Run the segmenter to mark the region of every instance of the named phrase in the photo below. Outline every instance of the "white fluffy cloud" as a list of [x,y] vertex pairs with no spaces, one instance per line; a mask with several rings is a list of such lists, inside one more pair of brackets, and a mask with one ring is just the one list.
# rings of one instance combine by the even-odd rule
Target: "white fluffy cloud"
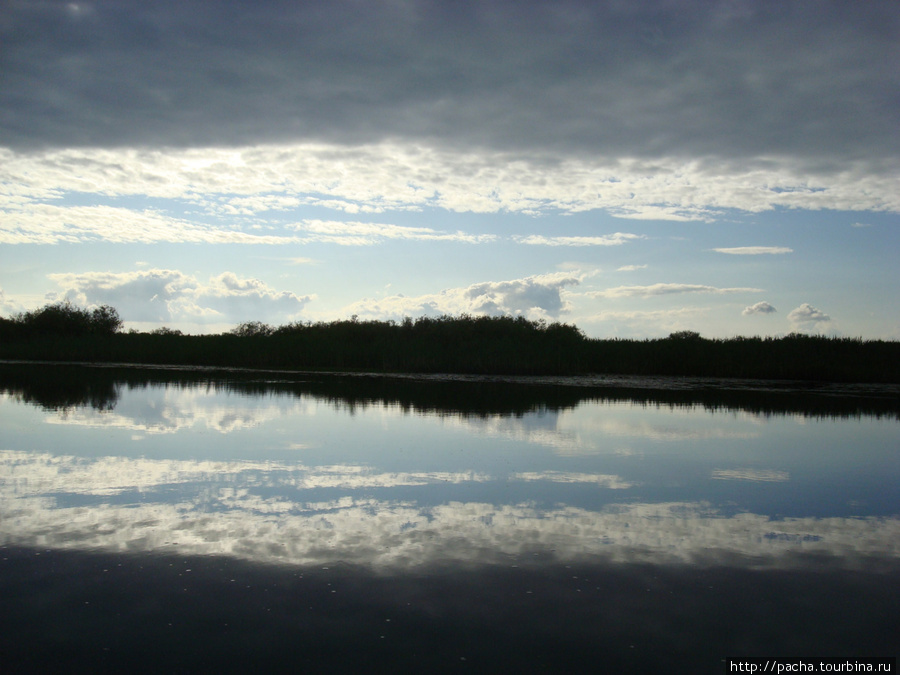
[[110,304],[117,308],[125,321],[138,322],[238,323],[245,320],[280,321],[294,319],[314,296],[300,296],[287,291],[278,291],[255,279],[239,277],[232,272],[225,272],[203,283],[194,277],[175,270],[152,269],[125,273],[109,273],[53,274],[48,276],[63,289],[60,295],[81,304]]
[[[63,289],[55,296],[83,304],[108,304],[116,306],[126,322],[154,323],[233,324],[248,320],[282,323],[296,319],[315,296],[275,290],[258,279],[240,277],[232,272],[225,272],[203,282],[178,270],[151,269],[125,273],[52,274],[48,276]],[[399,320],[407,316],[438,316],[446,314],[499,315],[525,316],[530,319],[556,318],[570,310],[565,289],[579,284],[585,275],[578,273],[562,272],[503,281],[488,281],[413,297],[397,295],[375,300],[364,299],[342,309],[338,318],[354,315],[367,319]]]
[[776,308],[767,302],[762,301],[747,307],[742,312],[743,315],[748,316],[758,314],[769,314],[777,312]]
[[831,321],[831,317],[814,307],[808,303],[803,303],[789,313],[787,317],[790,322],[796,326],[802,328],[814,328],[821,323],[826,323]]
[[368,318],[399,320],[405,316],[437,316],[445,314],[500,315],[524,316],[529,319],[556,318],[568,311],[569,305],[565,298],[566,288],[581,283],[583,275],[568,273],[555,273],[512,280],[483,282],[460,288],[448,289],[438,293],[412,297],[398,295],[376,300],[364,300],[344,308],[344,312]]

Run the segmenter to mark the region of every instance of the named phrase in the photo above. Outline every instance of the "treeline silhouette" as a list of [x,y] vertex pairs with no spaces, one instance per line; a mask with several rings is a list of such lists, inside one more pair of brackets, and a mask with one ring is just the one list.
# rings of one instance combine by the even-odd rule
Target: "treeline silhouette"
[[900,382],[900,342],[791,334],[780,338],[742,337],[709,340],[690,330],[674,333],[665,338],[641,340],[588,338],[574,325],[527,320],[522,317],[452,316],[408,318],[401,322],[348,320],[313,323],[294,323],[277,327],[258,322],[243,323],[228,333],[213,335],[187,335],[165,327],[148,333],[122,332],[117,310],[108,306],[89,311],[63,303],[0,320],[0,359],[137,363],[296,370],[327,370],[389,373],[394,372],[547,375],[605,374],[749,378],[852,382]]

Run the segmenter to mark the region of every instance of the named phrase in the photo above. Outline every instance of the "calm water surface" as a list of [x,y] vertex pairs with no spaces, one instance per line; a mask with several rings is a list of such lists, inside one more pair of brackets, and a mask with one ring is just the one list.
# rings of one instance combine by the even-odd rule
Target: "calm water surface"
[[395,378],[0,364],[0,589],[3,600],[0,646],[7,668],[19,673],[41,668],[162,672],[282,671],[621,672],[657,667],[673,672],[726,672],[723,659],[750,656],[896,656],[900,650],[900,395],[891,387],[818,387],[701,380],[574,379],[497,381],[481,378]]

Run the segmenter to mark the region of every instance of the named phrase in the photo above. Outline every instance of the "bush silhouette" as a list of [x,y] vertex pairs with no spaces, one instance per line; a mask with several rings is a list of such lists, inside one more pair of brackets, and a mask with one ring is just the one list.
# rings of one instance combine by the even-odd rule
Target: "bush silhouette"
[[268,336],[274,333],[276,330],[267,324],[257,321],[249,321],[239,325],[230,331],[230,334],[241,337],[262,336]]
[[116,310],[107,305],[90,310],[59,302],[0,321],[0,358],[10,359],[94,361],[301,370],[539,375],[583,374],[727,377],[823,381],[900,382],[900,342],[819,336],[794,333],[781,338],[743,337],[710,340],[693,331],[678,331],[658,340],[590,339],[576,326],[508,316],[451,316],[404,318],[401,322],[352,319],[329,322],[297,322],[275,328],[259,321],[246,322],[220,335],[185,335],[167,327],[148,332],[119,333],[122,323]]
[[18,327],[20,333],[27,335],[44,334],[60,336],[111,335],[119,331],[123,323],[116,309],[108,305],[104,305],[91,310],[74,306],[69,301],[47,305],[39,309],[19,314],[12,320]]

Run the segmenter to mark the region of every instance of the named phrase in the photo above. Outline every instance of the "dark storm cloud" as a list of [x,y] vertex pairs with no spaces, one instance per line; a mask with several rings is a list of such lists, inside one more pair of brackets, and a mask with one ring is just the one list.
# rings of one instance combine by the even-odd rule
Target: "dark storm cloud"
[[6,0],[0,9],[0,142],[19,149],[52,146],[197,146],[299,141],[355,143],[392,139],[527,152],[735,158],[792,155],[820,166],[853,160],[890,161],[897,153],[900,5],[893,1],[791,3],[755,0],[719,2],[438,2],[434,1],[230,2],[116,0],[81,2]]

